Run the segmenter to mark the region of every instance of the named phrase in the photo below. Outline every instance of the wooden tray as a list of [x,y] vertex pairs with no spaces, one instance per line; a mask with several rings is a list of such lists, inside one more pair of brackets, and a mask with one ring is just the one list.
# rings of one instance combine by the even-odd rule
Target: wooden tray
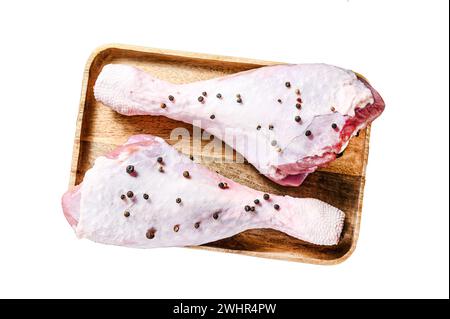
[[[93,86],[102,67],[109,63],[123,63],[133,65],[148,71],[160,78],[176,83],[184,83],[207,79],[276,63],[272,62],[230,57],[119,45],[108,45],[99,48],[90,56],[85,69],[74,145],[70,181],[70,187],[79,184],[83,179],[85,172],[93,165],[94,159],[126,141],[130,135],[146,133],[162,137],[172,145],[177,142],[169,140],[171,130],[177,127],[185,127],[192,132],[192,126],[163,117],[141,116],[126,117],[95,101],[93,94]],[[264,229],[247,231],[230,238],[211,243],[197,248],[271,258],[320,264],[336,264],[348,258],[355,249],[359,231],[365,179],[365,168],[367,164],[370,128],[368,128],[352,139],[343,156],[332,163],[327,167],[309,175],[301,187],[284,187],[270,181],[258,173],[250,164],[220,163],[205,161],[204,165],[235,181],[261,191],[277,194],[285,194],[295,197],[314,197],[334,205],[347,213],[342,239],[338,245],[329,247],[312,245],[273,230]],[[194,156],[200,154],[200,149],[191,149]]]

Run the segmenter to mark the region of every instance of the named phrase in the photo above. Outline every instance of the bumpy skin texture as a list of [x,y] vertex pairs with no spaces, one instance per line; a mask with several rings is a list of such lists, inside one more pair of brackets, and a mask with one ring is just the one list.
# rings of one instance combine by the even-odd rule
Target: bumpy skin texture
[[[127,65],[111,64],[105,66],[97,79],[94,90],[96,99],[120,113],[127,115],[159,115],[190,123],[201,120],[201,126],[208,132],[219,137],[241,154],[264,175],[281,185],[296,186],[300,185],[308,174],[335,159],[337,154],[344,150],[350,138],[381,114],[384,109],[384,103],[380,95],[363,79],[358,77],[354,72],[325,64],[281,65],[265,67],[215,79],[179,85],[160,80],[141,70]],[[172,102],[168,96],[174,96]],[[167,107],[161,108],[162,102]]]
[[[304,199],[272,195],[266,201],[262,193],[234,182],[195,163],[164,142],[161,138],[148,135],[138,135],[130,138],[128,142],[105,156],[97,158],[93,167],[86,174],[82,183],[64,194],[62,201],[64,214],[78,236],[102,243],[141,248],[199,245],[229,237],[248,229],[261,228],[272,228],[309,242],[320,245],[333,245],[338,243],[346,215],[342,211],[316,199]],[[130,165],[134,165],[134,171],[131,175],[125,168]],[[122,194],[126,195],[128,191],[132,191],[134,196],[121,198]],[[254,206],[254,210],[246,211],[245,206]],[[219,187],[219,183],[224,183],[228,186],[224,188]],[[182,175],[185,171],[189,172],[189,178]],[[162,157],[164,162],[158,163],[158,157]],[[254,203],[255,198],[260,200],[259,204]],[[178,204],[177,198],[182,199]],[[149,195],[146,200],[144,194]]]

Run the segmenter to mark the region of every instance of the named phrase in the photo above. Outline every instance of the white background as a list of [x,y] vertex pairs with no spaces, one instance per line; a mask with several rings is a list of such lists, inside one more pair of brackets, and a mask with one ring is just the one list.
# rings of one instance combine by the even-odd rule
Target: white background
[[[448,1],[224,1],[92,1],[2,1],[0,5],[0,101],[1,163],[0,188],[0,297],[135,297],[139,298],[198,297],[312,298],[319,297],[449,297],[449,211],[448,182],[449,92]],[[354,256],[339,266],[319,266],[178,248],[147,250],[137,250],[102,245],[77,239],[63,217],[59,199],[67,188],[83,69],[90,53],[99,45],[113,42],[288,62],[326,62],[355,70],[366,75],[385,100],[386,110],[373,126],[360,238]]]

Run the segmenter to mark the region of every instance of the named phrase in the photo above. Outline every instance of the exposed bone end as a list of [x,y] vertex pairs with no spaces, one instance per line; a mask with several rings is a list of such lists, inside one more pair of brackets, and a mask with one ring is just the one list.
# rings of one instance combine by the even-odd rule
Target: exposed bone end
[[78,224],[80,213],[81,189],[81,184],[74,187],[70,190],[65,193],[62,198],[62,206],[64,215],[71,226],[75,231]]

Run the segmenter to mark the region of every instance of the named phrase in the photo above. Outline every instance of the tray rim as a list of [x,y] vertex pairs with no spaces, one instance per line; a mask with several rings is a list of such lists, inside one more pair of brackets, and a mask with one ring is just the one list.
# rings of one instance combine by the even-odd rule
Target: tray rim
[[[281,62],[268,61],[249,58],[245,58],[213,54],[147,47],[133,45],[114,43],[100,45],[91,53],[86,62],[83,74],[81,93],[77,118],[73,149],[69,182],[69,188],[74,187],[81,153],[81,135],[84,118],[84,111],[91,68],[96,58],[104,52],[113,49],[178,57],[206,60],[259,65],[267,65],[286,64]],[[267,253],[205,246],[190,246],[186,248],[229,253],[270,259],[299,262],[320,265],[336,265],[341,263],[348,259],[355,251],[359,237],[364,193],[366,171],[368,160],[371,125],[367,125],[363,153],[363,162],[356,215],[355,220],[352,244],[349,250],[343,256],[333,259],[319,259],[310,257],[294,255],[289,253]],[[355,72],[359,76],[366,79],[363,75]]]

